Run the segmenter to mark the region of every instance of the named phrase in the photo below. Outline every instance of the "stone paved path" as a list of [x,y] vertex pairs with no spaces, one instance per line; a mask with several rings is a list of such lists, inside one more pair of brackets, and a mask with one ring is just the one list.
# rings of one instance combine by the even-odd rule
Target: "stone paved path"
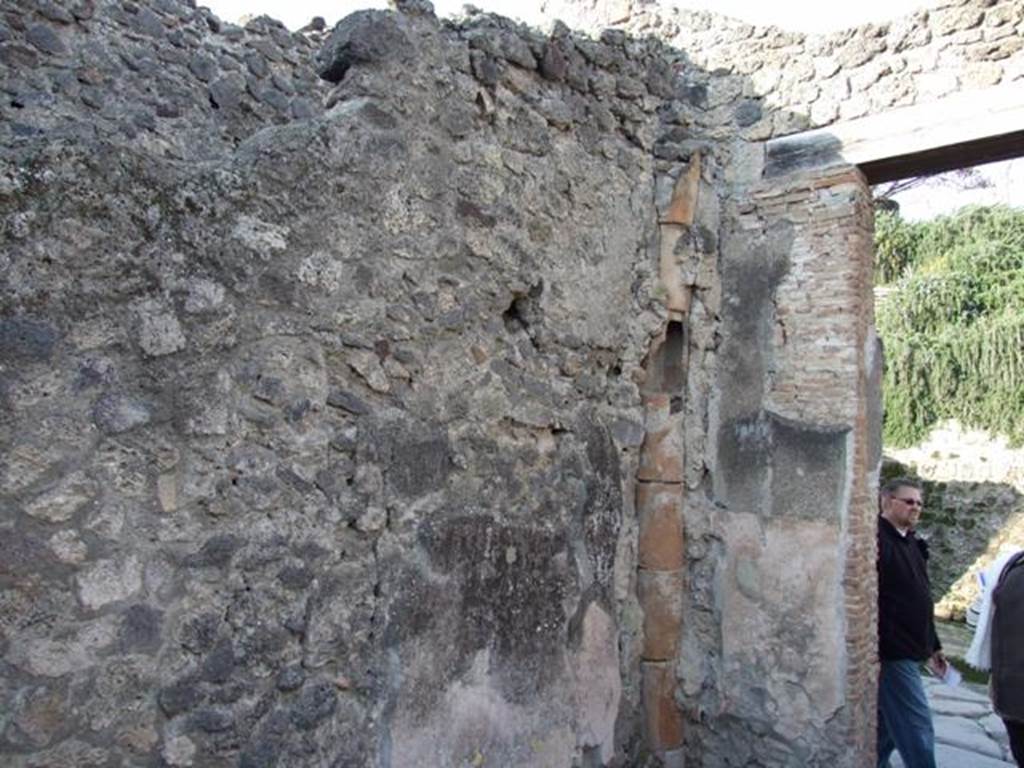
[[[981,687],[965,684],[951,688],[934,679],[925,677],[925,687],[933,713],[937,744],[936,753],[938,768],[1016,768],[1009,751],[1008,740],[1002,721],[993,713],[988,696]],[[902,768],[903,764],[895,754],[891,761],[892,768]]]

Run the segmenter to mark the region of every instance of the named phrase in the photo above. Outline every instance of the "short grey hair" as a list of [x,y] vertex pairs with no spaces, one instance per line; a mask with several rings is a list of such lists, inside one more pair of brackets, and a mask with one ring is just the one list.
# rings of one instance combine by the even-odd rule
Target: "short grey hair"
[[923,491],[923,486],[920,480],[911,477],[901,476],[886,481],[880,490],[881,494],[888,497],[894,496],[897,490],[901,488],[911,488],[919,491]]

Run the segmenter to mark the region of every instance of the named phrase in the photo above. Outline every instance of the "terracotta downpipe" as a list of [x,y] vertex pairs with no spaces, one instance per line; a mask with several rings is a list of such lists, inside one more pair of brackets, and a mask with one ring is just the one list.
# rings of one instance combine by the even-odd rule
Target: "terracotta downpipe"
[[645,399],[646,432],[637,475],[637,511],[639,519],[638,572],[638,596],[643,613],[644,641],[642,653],[643,704],[648,748],[660,757],[668,768],[681,768],[683,763],[684,721],[675,699],[677,662],[682,633],[682,597],[685,586],[685,561],[683,516],[685,459],[682,418],[676,415],[685,396],[688,369],[689,317],[691,288],[683,283],[675,248],[693,224],[701,172],[701,155],[694,154],[687,169],[679,175],[670,203],[659,219],[659,280],[667,298],[668,321],[664,335],[650,356]]

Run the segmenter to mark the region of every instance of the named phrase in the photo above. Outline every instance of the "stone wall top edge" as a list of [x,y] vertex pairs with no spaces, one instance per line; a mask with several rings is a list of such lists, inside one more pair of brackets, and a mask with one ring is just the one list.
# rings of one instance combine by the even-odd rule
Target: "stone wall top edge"
[[609,1],[588,12],[579,0],[549,0],[544,9],[576,26],[612,26],[636,36],[661,38],[683,61],[693,82],[708,89],[708,117],[713,121],[729,121],[729,110],[738,109],[740,135],[751,141],[793,134],[906,106],[924,104],[952,93],[981,91],[992,85],[1019,82],[1024,76],[1024,3],[1020,0],[933,2],[929,7],[889,20],[826,33],[790,32],[777,27],[752,25],[705,11],[688,10],[644,0]]
[[581,30],[598,30],[604,27],[631,28],[641,26],[656,29],[668,22],[675,22],[692,33],[715,31],[721,35],[736,33],[748,39],[761,39],[776,36],[785,37],[790,44],[799,44],[811,41],[845,41],[860,34],[873,35],[884,35],[891,27],[923,21],[929,12],[945,8],[954,4],[949,2],[922,2],[917,10],[883,21],[854,24],[840,29],[820,32],[793,30],[780,25],[752,22],[715,11],[687,8],[669,1],[647,0],[625,0],[621,2],[603,4],[604,16],[598,10],[588,15],[578,7],[584,4],[579,0],[548,0],[541,5],[542,12],[552,18],[573,18]]
[[[220,21],[211,11],[188,0],[141,0],[137,3],[96,2],[80,12],[10,11],[6,2],[0,9],[0,74],[9,97],[0,109],[0,145],[54,144],[64,138],[83,146],[93,140],[138,147],[146,154],[192,161],[222,157],[267,127],[299,123],[324,116],[337,103],[363,94],[388,102],[393,91],[384,86],[401,72],[407,83],[442,65],[459,88],[488,88],[510,105],[524,88],[546,89],[549,101],[530,107],[534,116],[560,128],[577,119],[566,112],[580,109],[580,98],[616,104],[598,109],[602,129],[612,124],[644,151],[654,150],[654,123],[666,123],[670,144],[654,153],[659,160],[674,161],[690,151],[680,142],[697,138],[684,126],[693,120],[693,99],[670,57],[664,57],[664,42],[653,37],[632,41],[623,31],[613,31],[587,42],[560,25],[544,33],[495,14],[475,12],[441,22],[430,14],[429,3],[399,2],[396,11],[377,10],[329,29],[318,23],[293,32],[264,15],[238,26]],[[334,59],[345,59],[334,72]]]

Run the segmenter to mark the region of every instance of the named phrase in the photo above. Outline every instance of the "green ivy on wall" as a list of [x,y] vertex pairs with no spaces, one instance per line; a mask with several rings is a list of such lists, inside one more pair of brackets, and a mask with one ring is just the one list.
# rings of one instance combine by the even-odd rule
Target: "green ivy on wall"
[[880,213],[876,219],[876,282],[892,288],[879,302],[875,319],[885,347],[884,403],[885,409],[884,439],[888,445],[901,446],[919,442],[937,422],[954,418],[966,427],[980,428],[1008,436],[1016,446],[1024,442],[1024,210],[997,206],[965,208],[956,214],[924,222],[903,222],[896,214]]

